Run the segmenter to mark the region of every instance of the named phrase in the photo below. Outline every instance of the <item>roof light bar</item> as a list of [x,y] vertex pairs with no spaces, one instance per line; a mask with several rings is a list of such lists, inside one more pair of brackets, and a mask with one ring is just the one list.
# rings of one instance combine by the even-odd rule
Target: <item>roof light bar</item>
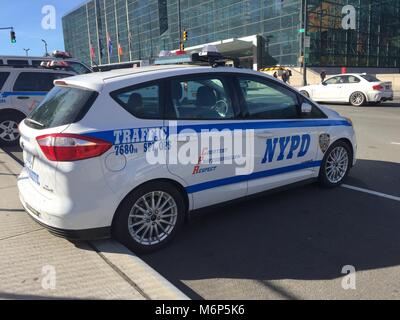
[[154,60],[155,65],[181,64],[185,63],[190,64],[205,64],[214,67],[226,66],[227,62],[232,61],[235,68],[236,67],[240,67],[240,63],[239,59],[225,56],[218,52],[215,46],[205,46],[201,52],[194,53],[190,54],[182,54],[170,56],[165,53],[167,52],[162,52],[159,57]]

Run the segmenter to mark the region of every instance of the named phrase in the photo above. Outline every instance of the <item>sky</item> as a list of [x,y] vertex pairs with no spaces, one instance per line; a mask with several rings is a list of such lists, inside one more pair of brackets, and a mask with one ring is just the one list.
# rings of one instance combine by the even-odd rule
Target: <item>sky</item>
[[[86,1],[82,0],[0,0],[0,28],[5,27],[13,27],[16,34],[16,44],[12,44],[10,40],[10,30],[0,30],[0,55],[26,55],[24,49],[30,48],[29,55],[34,56],[43,56],[45,51],[44,44],[41,39],[47,40],[48,46],[48,51],[51,52],[55,50],[64,50],[64,44],[61,19],[63,15]],[[49,21],[46,17],[46,14],[42,14],[42,8],[45,6],[53,6],[55,10],[55,29],[44,29],[42,26],[42,20]]]

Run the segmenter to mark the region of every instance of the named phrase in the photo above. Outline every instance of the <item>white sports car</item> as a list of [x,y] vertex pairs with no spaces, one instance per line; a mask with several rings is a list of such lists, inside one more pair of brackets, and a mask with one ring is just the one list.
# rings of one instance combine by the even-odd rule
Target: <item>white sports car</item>
[[355,106],[361,106],[367,103],[371,103],[378,104],[385,101],[392,101],[393,97],[392,82],[383,82],[374,76],[367,74],[342,74],[330,77],[320,84],[306,86],[299,89],[300,92],[307,97],[319,102],[330,102],[349,103]]

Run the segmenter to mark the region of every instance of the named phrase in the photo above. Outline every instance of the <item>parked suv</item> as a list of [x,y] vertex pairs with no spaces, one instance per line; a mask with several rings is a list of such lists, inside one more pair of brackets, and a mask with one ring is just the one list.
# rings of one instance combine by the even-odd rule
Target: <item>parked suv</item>
[[20,67],[0,66],[0,145],[4,145],[8,146],[17,144],[19,137],[18,124],[42,101],[45,96],[53,87],[54,80],[72,76],[76,74],[75,72],[61,70],[57,70],[29,67]]

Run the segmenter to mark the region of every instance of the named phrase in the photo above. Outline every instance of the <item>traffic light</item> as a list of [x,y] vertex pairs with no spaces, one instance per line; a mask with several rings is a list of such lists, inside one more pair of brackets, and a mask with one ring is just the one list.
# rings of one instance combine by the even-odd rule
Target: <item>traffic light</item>
[[183,32],[183,41],[187,41],[188,35],[188,33],[185,29]]
[[182,43],[180,43],[180,51],[184,51],[185,49],[184,44]]
[[16,43],[16,35],[14,31],[12,29],[10,32],[11,43],[14,43],[12,44]]

